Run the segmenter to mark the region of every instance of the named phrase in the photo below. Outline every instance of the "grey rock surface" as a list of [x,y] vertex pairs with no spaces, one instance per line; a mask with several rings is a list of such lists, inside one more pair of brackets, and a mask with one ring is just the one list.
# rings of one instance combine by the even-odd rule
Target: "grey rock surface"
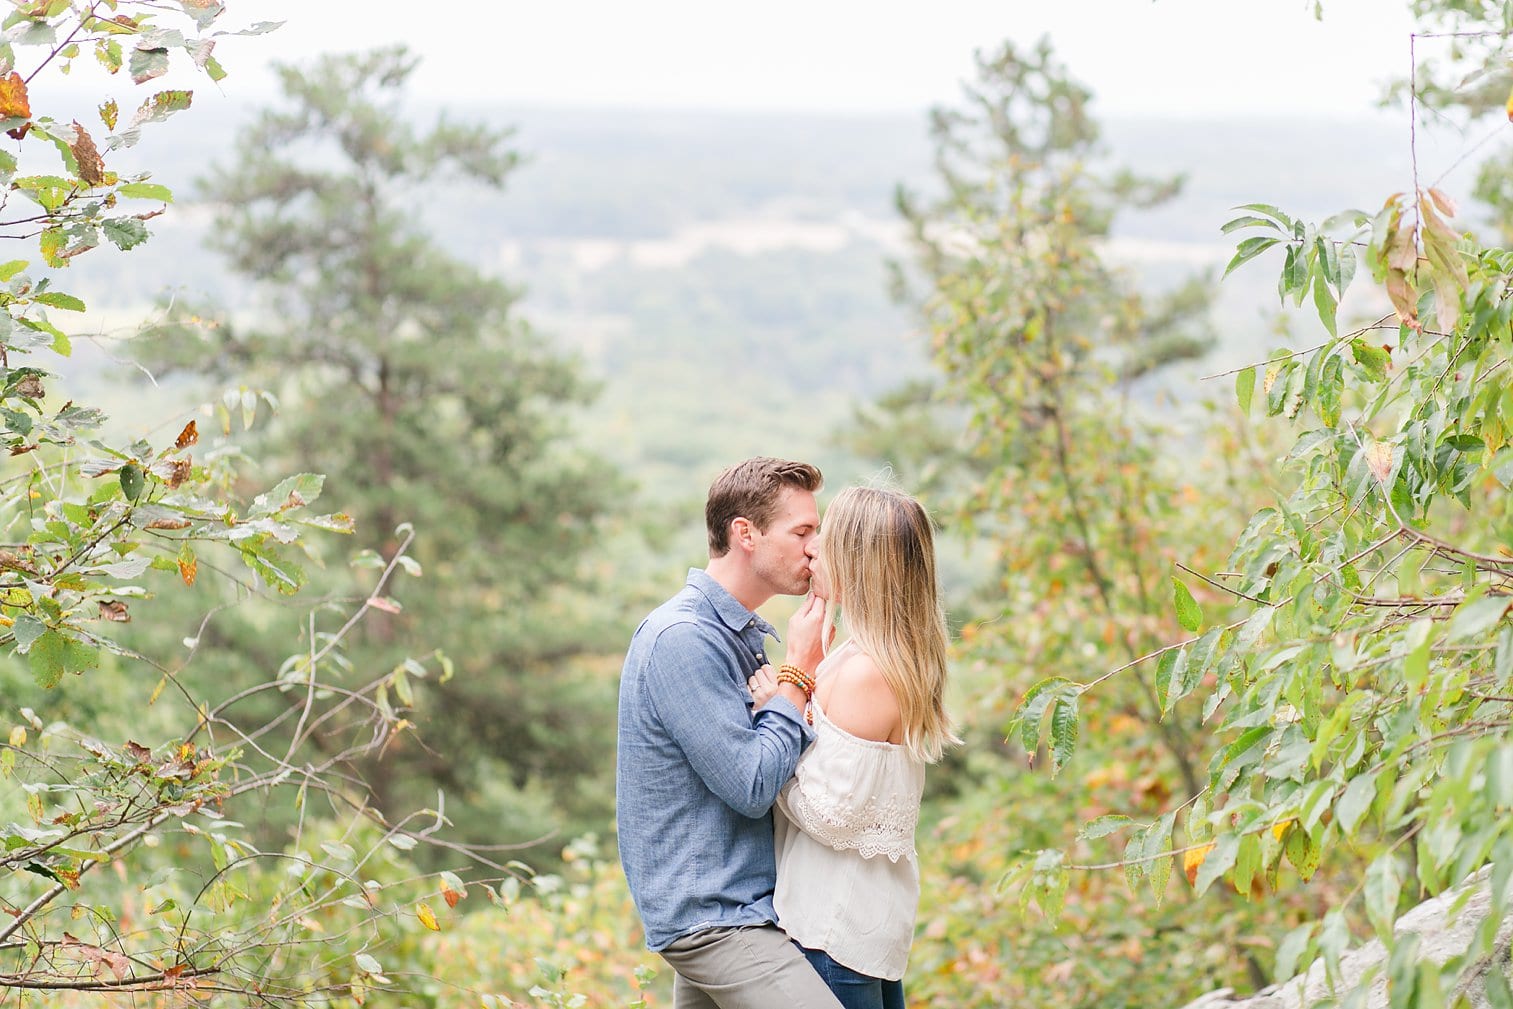
[[[1490,869],[1484,869],[1459,886],[1408,911],[1395,922],[1394,934],[1418,933],[1420,958],[1440,964],[1467,951],[1491,908]],[[1333,994],[1322,960],[1316,960],[1304,973],[1247,997],[1236,997],[1231,989],[1216,990],[1189,1003],[1182,1009],[1304,1009]],[[1380,941],[1375,939],[1341,957],[1341,994],[1359,985],[1371,972],[1366,1009],[1384,1009],[1388,1004],[1385,971],[1386,949]],[[1502,920],[1490,953],[1466,977],[1461,988],[1473,1009],[1488,1009],[1482,981],[1488,971],[1499,968],[1508,976],[1510,946],[1513,942],[1513,915]]]

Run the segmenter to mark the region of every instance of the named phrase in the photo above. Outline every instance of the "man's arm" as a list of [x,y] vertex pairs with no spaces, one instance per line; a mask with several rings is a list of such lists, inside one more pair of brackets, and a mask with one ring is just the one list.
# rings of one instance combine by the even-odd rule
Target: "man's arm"
[[792,700],[781,695],[752,716],[733,673],[739,673],[734,656],[717,633],[690,622],[668,626],[654,643],[641,682],[648,704],[709,789],[730,807],[745,816],[757,818],[768,812],[780,788],[791,776],[803,747],[814,737]]

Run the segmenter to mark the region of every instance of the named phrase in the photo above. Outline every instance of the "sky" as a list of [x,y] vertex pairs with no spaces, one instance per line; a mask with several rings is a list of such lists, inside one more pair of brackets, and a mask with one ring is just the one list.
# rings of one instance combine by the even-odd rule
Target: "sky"
[[286,22],[277,32],[257,39],[223,39],[221,60],[235,76],[222,86],[229,93],[270,93],[266,62],[303,60],[319,52],[406,43],[424,58],[413,87],[420,97],[460,103],[862,113],[918,110],[953,101],[972,72],[972,53],[1010,39],[1027,45],[1048,34],[1074,76],[1094,89],[1098,115],[1203,118],[1239,116],[1326,117],[1369,115],[1383,83],[1409,68],[1407,0],[1325,0],[1323,21],[1315,20],[1313,0],[872,0],[762,0],[760,4],[680,0],[450,0],[230,0],[226,28],[268,19]]

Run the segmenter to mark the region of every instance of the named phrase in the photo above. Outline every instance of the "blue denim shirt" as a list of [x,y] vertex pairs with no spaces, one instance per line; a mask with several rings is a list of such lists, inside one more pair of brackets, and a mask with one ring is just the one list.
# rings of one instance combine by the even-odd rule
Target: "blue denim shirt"
[[779,696],[755,712],[746,681],[763,661],[763,641],[774,629],[738,602],[704,570],[691,569],[684,589],[644,620],[631,640],[620,683],[618,728],[617,813],[620,858],[652,951],[660,950],[682,936],[710,928],[774,923],[775,863],[771,806],[814,734],[791,703]]

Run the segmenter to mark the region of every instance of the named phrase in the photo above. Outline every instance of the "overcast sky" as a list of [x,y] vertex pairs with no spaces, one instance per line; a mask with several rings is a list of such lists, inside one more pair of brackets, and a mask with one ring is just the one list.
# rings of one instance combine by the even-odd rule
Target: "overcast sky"
[[222,60],[235,76],[223,85],[227,92],[268,91],[262,64],[274,59],[301,60],[323,50],[350,50],[403,41],[425,57],[414,86],[421,96],[448,100],[563,105],[837,111],[917,110],[955,98],[959,81],[972,75],[971,53],[1009,38],[1027,44],[1048,33],[1075,76],[1094,88],[1100,115],[1221,116],[1261,115],[1327,117],[1369,114],[1382,82],[1408,70],[1408,0],[1325,0],[1324,20],[1314,20],[1311,0],[885,0],[763,0],[759,3],[715,3],[708,0],[502,0],[232,0],[226,28],[270,18],[287,22],[277,33],[257,39],[223,41]]

